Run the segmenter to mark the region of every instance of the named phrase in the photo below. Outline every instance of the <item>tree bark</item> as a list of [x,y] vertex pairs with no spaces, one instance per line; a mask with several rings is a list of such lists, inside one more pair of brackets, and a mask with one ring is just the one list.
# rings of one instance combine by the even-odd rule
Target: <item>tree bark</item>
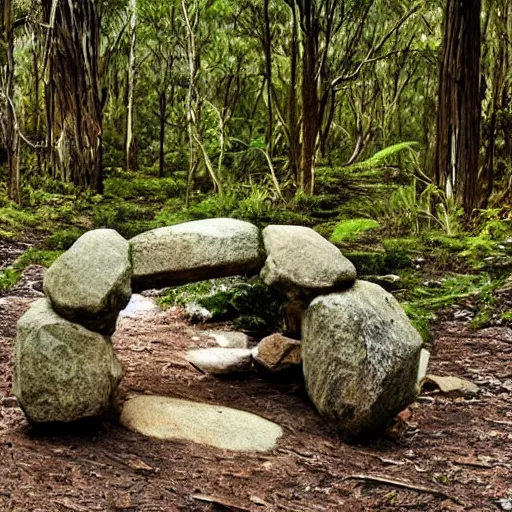
[[[102,162],[102,115],[101,92],[99,78],[100,20],[95,0],[70,0],[58,3],[50,48],[50,62],[51,74],[49,78],[53,89],[48,96],[48,100],[54,102],[49,108],[54,126],[61,176],[82,188],[91,188],[101,194],[103,189]],[[47,13],[51,10],[52,0],[44,0]]]
[[13,102],[14,82],[14,44],[13,21],[13,7],[12,0],[3,0],[0,22],[0,67],[3,72],[2,82],[4,86],[0,92],[0,121],[5,148],[7,153],[8,163],[8,195],[9,199],[21,205],[21,199],[19,155],[19,128],[17,125]]
[[480,74],[481,48],[481,26],[480,22],[481,0],[447,0],[444,27],[443,47],[439,81],[439,100],[437,124],[437,135],[435,167],[437,185],[444,190],[448,199],[454,199],[457,204],[463,206],[468,217],[480,204],[482,199],[479,175],[479,160],[481,105]]
[[270,156],[272,153],[272,141],[274,125],[272,99],[272,39],[269,10],[269,0],[264,0],[264,19],[265,23],[264,36],[265,71],[267,87],[267,98],[268,120],[266,139],[267,150]]
[[316,66],[318,59],[318,22],[315,16],[315,0],[305,0],[302,25],[303,25],[303,48],[302,105],[302,148],[299,187],[308,193],[312,193],[314,188],[314,173],[317,139],[319,128],[319,113],[318,80],[316,70]]

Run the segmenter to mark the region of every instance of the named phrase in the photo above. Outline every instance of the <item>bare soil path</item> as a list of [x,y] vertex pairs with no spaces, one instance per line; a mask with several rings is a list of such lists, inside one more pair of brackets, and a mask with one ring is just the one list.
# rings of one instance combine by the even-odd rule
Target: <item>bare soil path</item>
[[[275,450],[266,454],[236,454],[185,442],[165,442],[142,437],[123,428],[114,419],[75,425],[71,431],[49,432],[30,429],[15,399],[11,396],[13,347],[16,322],[39,292],[30,290],[24,295],[0,297],[0,512],[116,511],[127,510],[146,512],[231,510],[236,511],[495,511],[504,509],[498,501],[512,498],[512,330],[500,327],[472,333],[463,322],[444,322],[437,326],[430,372],[469,378],[479,385],[482,393],[471,399],[423,394],[393,430],[394,436],[380,439],[366,445],[352,446],[341,443],[331,428],[320,419],[308,400],[301,379],[293,378],[269,381],[257,375],[241,380],[220,380],[199,374],[182,357],[187,348],[211,345],[201,328],[188,325],[177,309],[142,318],[123,318],[113,341],[127,372],[121,387],[121,401],[132,393],[150,393],[225,405],[253,412],[281,424],[286,432]],[[401,486],[385,483],[382,478],[399,482]]]

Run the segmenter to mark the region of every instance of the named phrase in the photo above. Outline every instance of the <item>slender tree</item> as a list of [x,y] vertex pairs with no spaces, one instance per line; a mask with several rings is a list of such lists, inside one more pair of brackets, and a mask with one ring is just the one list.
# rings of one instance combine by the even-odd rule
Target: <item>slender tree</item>
[[14,35],[13,4],[12,0],[3,0],[0,15],[0,124],[8,160],[8,198],[21,204],[19,153],[19,128],[16,117],[14,102]]
[[129,0],[129,7],[130,45],[129,54],[128,77],[127,109],[126,144],[125,148],[126,158],[126,166],[128,170],[137,169],[136,147],[134,133],[134,102],[135,86],[136,64],[136,42],[137,12],[137,0]]

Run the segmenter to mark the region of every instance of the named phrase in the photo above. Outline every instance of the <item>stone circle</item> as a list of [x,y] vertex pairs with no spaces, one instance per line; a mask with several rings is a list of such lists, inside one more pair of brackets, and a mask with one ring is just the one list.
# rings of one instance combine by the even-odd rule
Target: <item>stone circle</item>
[[301,342],[276,334],[265,340],[253,351],[247,348],[247,339],[227,342],[223,332],[215,339],[226,347],[191,351],[188,360],[203,371],[215,374],[250,371],[254,363],[272,372],[302,366],[309,396],[320,414],[333,422],[341,433],[348,438],[378,430],[415,399],[421,339],[394,298],[378,286],[356,280],[356,269],[337,248],[311,229],[298,226],[268,226],[261,234],[255,225],[234,219],[209,219],[152,230],[127,241],[113,230],[97,230],[84,234],[48,271],[43,285],[47,298],[36,302],[19,321],[15,351],[15,371],[14,392],[31,422],[71,421],[104,413],[113,402],[122,371],[108,336],[114,331],[117,318],[130,299],[132,292],[161,286],[175,286],[201,280],[242,274],[255,275],[261,271],[261,277],[285,302],[282,309],[303,332]]

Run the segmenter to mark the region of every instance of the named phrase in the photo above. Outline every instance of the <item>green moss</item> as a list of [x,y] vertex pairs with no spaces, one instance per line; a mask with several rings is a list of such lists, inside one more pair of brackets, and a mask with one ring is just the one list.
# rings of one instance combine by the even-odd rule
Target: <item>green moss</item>
[[327,222],[316,225],[313,229],[318,233],[325,238],[329,240],[331,237],[338,223],[339,222],[333,221],[329,221],[331,222]]
[[127,202],[106,202],[95,206],[93,212],[93,222],[94,228],[108,228],[116,230],[124,237],[128,239],[141,233],[164,225],[154,218],[154,210],[149,207]]
[[7,239],[14,239],[16,235],[14,232],[10,231],[5,231],[0,229],[0,238]]
[[508,309],[501,314],[501,319],[507,323],[510,324],[512,324],[512,309]]
[[353,251],[351,252],[344,252],[344,254],[355,266],[359,276],[369,275],[378,275],[383,273],[387,273],[386,253],[382,251],[379,252]]
[[431,325],[435,318],[435,314],[425,308],[419,307],[414,304],[407,304],[401,304],[416,330],[417,329],[424,342],[429,342],[432,340]]
[[153,178],[145,176],[137,178],[128,179],[125,176],[121,177],[114,177],[106,179],[104,184],[105,188],[104,197],[108,199],[114,199],[137,200],[143,199],[147,201],[164,201],[169,198],[177,196],[185,189],[186,184],[182,179],[166,178]]
[[211,321],[233,320],[235,325],[239,328],[251,331],[266,332],[271,332],[278,329],[280,318],[280,306],[276,299],[271,292],[270,288],[258,280],[248,282],[239,278],[228,278],[200,282],[168,290],[159,300],[160,305],[165,308],[174,305],[186,306],[191,303],[195,303],[208,310],[212,316]]
[[330,239],[331,242],[336,244],[356,239],[361,234],[370,230],[374,230],[380,227],[379,223],[376,220],[360,218],[361,219],[355,219],[345,220],[338,223],[335,228]]
[[48,237],[45,242],[45,246],[50,250],[57,251],[65,251],[69,249],[76,241],[79,238],[84,234],[84,231],[79,229],[66,229],[68,230],[57,231]]

